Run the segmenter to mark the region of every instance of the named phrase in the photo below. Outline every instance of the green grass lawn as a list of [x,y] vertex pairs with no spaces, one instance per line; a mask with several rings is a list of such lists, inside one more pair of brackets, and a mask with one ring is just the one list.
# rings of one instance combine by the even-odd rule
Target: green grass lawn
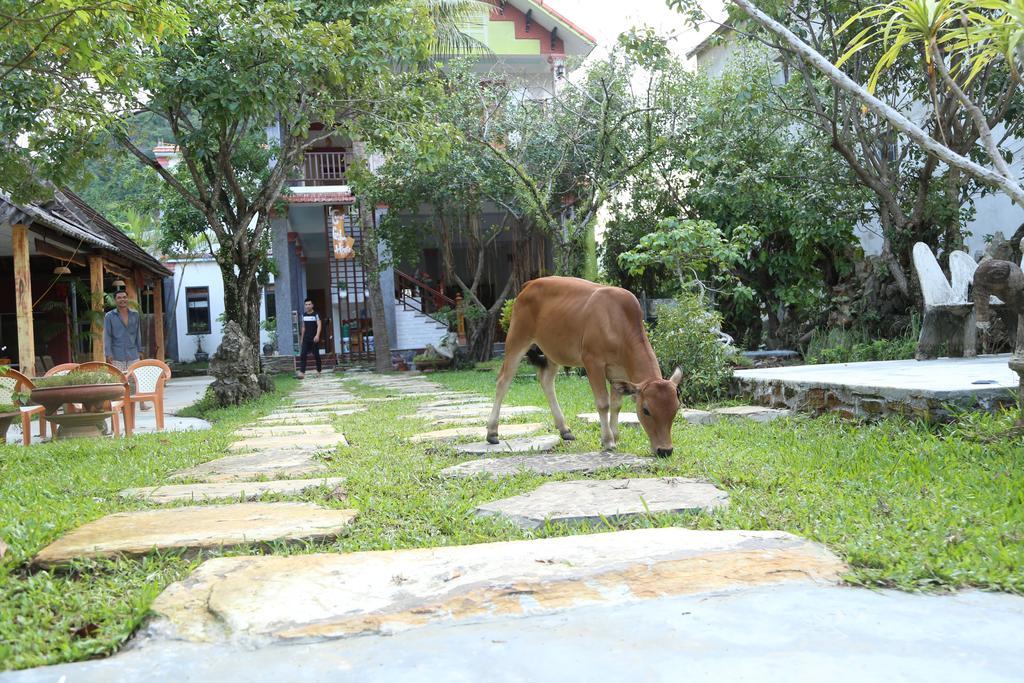
[[[730,508],[705,515],[654,515],[616,527],[680,526],[699,528],[784,529],[824,543],[850,564],[849,583],[909,590],[942,590],[969,586],[1024,593],[1024,443],[1006,436],[1013,417],[966,414],[956,423],[936,430],[894,419],[866,426],[824,418],[801,418],[769,424],[724,423],[708,426],[675,425],[673,457],[651,461],[651,474],[707,478],[730,493]],[[144,618],[150,602],[168,583],[183,578],[198,561],[173,553],[145,559],[79,563],[69,572],[30,571],[28,561],[43,546],[77,526],[111,512],[148,507],[143,503],[120,501],[115,494],[124,487],[162,484],[169,472],[223,455],[231,431],[285,401],[280,392],[252,406],[207,414],[216,426],[207,433],[148,435],[120,441],[78,441],[23,449],[15,445],[0,449],[0,536],[11,546],[0,568],[0,668],[20,668],[104,655],[116,649]],[[445,480],[437,471],[462,460],[449,445],[409,445],[403,438],[425,428],[425,422],[403,419],[422,399],[371,404],[370,411],[336,419],[350,443],[327,458],[328,474],[347,477],[348,500],[337,500],[326,487],[307,492],[302,498],[331,507],[355,507],[361,516],[337,541],[285,546],[237,548],[224,554],[284,553],[372,550],[460,544],[584,533],[590,530],[553,525],[529,533],[492,517],[476,518],[472,510],[477,504],[531,490],[545,481],[574,476],[542,477],[525,474],[503,479]],[[576,421],[575,414],[595,409],[586,379],[562,374],[556,389],[578,441],[560,445],[559,450],[598,450],[599,428]],[[494,370],[436,373],[431,378],[452,388],[493,395]],[[513,384],[506,404],[547,406],[535,377],[524,371]],[[622,426],[620,451],[648,454],[649,446],[640,429]],[[520,417],[519,422],[552,420],[546,414]],[[294,386],[294,380],[279,380],[283,392]],[[613,470],[600,476],[623,476]]]

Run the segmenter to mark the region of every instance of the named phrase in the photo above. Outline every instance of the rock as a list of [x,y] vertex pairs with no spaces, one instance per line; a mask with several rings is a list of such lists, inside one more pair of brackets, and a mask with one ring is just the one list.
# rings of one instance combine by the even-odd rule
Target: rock
[[258,398],[261,392],[258,376],[259,372],[257,355],[251,341],[245,336],[240,326],[234,321],[230,321],[224,326],[221,344],[211,360],[208,372],[217,379],[210,385],[218,404],[222,406],[238,405]]
[[281,556],[226,557],[207,560],[185,580],[170,585],[151,605],[156,617],[147,630],[150,638],[199,642],[260,644],[393,633],[434,624],[456,625],[461,623],[553,613],[590,605],[622,605],[680,595],[784,583],[836,583],[847,568],[824,547],[780,531],[702,531],[677,528],[659,528],[530,540],[404,550]]
[[[639,426],[639,418],[634,411],[621,411],[618,417],[618,425],[630,425]],[[596,424],[600,424],[599,414],[595,411],[590,413],[581,413],[577,417],[587,423]]]
[[483,515],[499,515],[525,528],[539,528],[547,522],[598,525],[640,515],[668,512],[697,512],[711,510],[728,504],[728,495],[709,483],[691,479],[672,477],[666,478],[550,482],[541,486],[532,492],[477,506],[477,513]]
[[496,477],[511,476],[524,472],[546,475],[562,473],[590,473],[613,468],[628,468],[637,469],[651,467],[652,458],[644,458],[635,455],[603,452],[574,453],[512,456],[508,457],[479,459],[452,466],[441,470],[440,475],[455,478],[465,478],[481,475]]
[[[459,427],[422,433],[409,437],[409,441],[415,443],[430,441],[451,441],[463,438],[486,438],[487,434],[486,426],[479,427]],[[501,434],[507,436],[515,436],[528,434],[543,429],[545,425],[538,423],[503,425],[499,428]]]
[[153,503],[161,504],[185,500],[200,502],[219,499],[253,499],[267,493],[292,494],[301,492],[309,488],[321,486],[336,486],[344,481],[344,477],[330,477],[326,478],[279,480],[260,482],[203,483],[125,489],[118,494],[122,497],[144,500]]
[[317,540],[335,537],[356,518],[356,510],[331,510],[309,503],[241,503],[232,505],[184,507],[112,514],[80,527],[43,549],[33,560],[37,566],[52,566],[65,564],[75,559],[109,557],[121,555],[138,556],[162,549],[204,550],[261,542],[289,540]]
[[236,436],[249,437],[265,437],[294,435],[305,436],[334,436],[339,433],[330,424],[305,425],[283,424],[281,425],[264,425],[240,429],[235,432]]
[[325,469],[324,464],[315,458],[318,449],[279,449],[225,457],[210,461],[172,474],[170,479],[198,479],[208,482],[248,481],[262,476],[271,479],[277,477],[294,477],[319,473]]
[[529,437],[506,440],[502,440],[497,444],[491,444],[485,441],[456,446],[456,450],[461,453],[471,455],[486,455],[537,452],[546,452],[551,450],[559,444],[561,437],[556,435],[552,436],[546,435],[542,436]]

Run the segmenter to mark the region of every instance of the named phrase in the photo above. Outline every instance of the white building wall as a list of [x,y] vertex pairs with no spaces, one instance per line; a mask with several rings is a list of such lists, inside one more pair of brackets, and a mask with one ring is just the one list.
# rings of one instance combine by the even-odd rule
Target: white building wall
[[[223,324],[218,318],[224,314],[224,289],[220,269],[210,257],[191,261],[172,260],[174,275],[175,316],[174,325],[180,362],[190,362],[194,360],[198,345],[198,335],[188,335],[187,330],[186,289],[190,287],[207,287],[209,291],[211,332],[202,336],[202,349],[211,356],[219,346],[222,338]],[[261,295],[260,312],[260,321],[266,321],[265,297]],[[269,333],[261,329],[260,347],[269,341]]]

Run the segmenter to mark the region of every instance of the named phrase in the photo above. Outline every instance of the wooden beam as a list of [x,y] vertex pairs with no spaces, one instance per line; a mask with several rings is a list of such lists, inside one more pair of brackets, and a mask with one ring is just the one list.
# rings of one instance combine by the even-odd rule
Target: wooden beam
[[133,277],[133,272],[131,268],[122,266],[108,259],[104,259],[104,265],[105,271],[113,274],[127,281]]
[[165,360],[166,353],[165,344],[164,316],[162,279],[157,278],[153,287],[154,307],[154,328],[156,351],[156,358],[161,361]]
[[61,260],[62,262],[71,263],[84,268],[87,264],[86,257],[80,251],[76,256],[73,249],[57,245],[51,242],[45,242],[37,238],[35,241],[36,254],[42,255]]
[[31,278],[29,252],[28,227],[23,224],[13,224],[12,229],[12,237],[15,283],[16,321],[18,340],[19,362],[20,371],[30,377],[35,376],[35,353],[33,323]]
[[88,259],[90,271],[90,283],[91,299],[90,306],[92,313],[91,328],[93,361],[104,361],[104,330],[102,317],[104,312],[104,261],[102,256],[96,255],[90,255]]

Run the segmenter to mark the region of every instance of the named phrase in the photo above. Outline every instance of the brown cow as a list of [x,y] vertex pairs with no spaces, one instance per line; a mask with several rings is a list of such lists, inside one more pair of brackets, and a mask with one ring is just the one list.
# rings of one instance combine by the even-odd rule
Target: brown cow
[[488,423],[488,442],[498,443],[498,424],[501,405],[523,356],[539,367],[538,376],[548,400],[557,428],[565,441],[575,438],[567,427],[554,392],[554,380],[559,366],[586,368],[600,418],[602,449],[614,449],[618,439],[618,417],[623,394],[635,395],[638,417],[655,453],[661,457],[672,454],[671,426],[679,408],[678,389],[682,374],[678,367],[669,380],[663,379],[658,362],[646,335],[641,308],[634,294],[620,288],[600,285],[583,279],[560,277],[545,277],[528,282],[516,298],[505,348],[505,358],[498,378],[495,402]]

